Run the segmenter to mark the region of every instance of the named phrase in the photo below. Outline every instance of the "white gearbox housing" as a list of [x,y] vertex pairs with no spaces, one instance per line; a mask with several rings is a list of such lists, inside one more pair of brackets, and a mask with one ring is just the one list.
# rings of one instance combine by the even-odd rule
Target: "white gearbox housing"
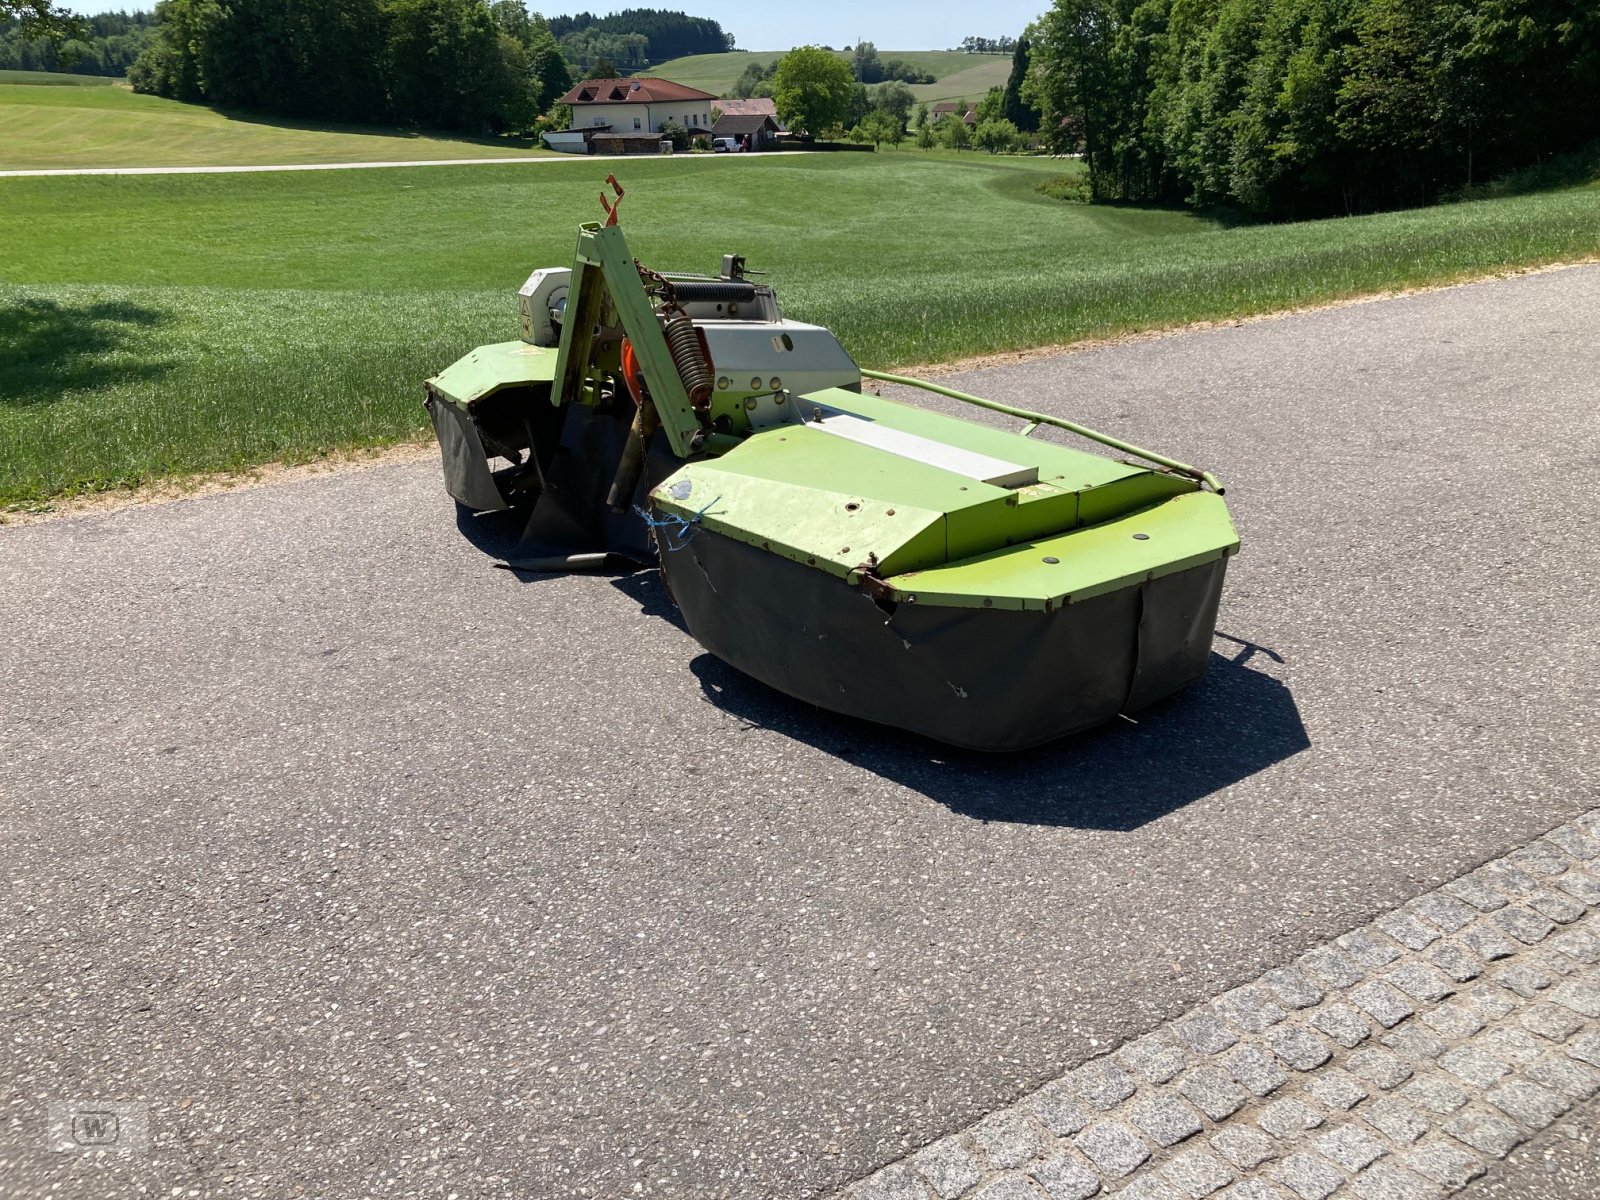
[[520,318],[520,336],[523,341],[543,347],[554,347],[559,344],[560,334],[552,320],[551,309],[564,305],[570,282],[571,268],[546,268],[534,271],[518,291]]
[[708,321],[696,323],[705,336],[719,394],[748,396],[785,392],[796,396],[831,387],[860,388],[860,370],[829,329],[782,318],[776,321]]

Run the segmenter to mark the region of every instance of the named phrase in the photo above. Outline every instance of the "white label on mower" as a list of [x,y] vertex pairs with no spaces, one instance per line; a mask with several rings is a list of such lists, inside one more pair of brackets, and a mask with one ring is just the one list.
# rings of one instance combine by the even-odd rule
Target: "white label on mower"
[[890,427],[849,414],[825,411],[823,416],[807,423],[809,427],[899,456],[1002,488],[1017,488],[1038,482],[1038,468],[1010,462]]

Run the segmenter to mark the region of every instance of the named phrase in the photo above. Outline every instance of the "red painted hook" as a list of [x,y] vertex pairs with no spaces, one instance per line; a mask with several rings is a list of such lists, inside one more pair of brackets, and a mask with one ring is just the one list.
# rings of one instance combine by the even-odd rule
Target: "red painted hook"
[[607,226],[617,225],[618,221],[618,211],[625,192],[616,179],[614,174],[608,174],[606,182],[615,192],[615,202],[609,201],[604,191],[600,195],[600,200],[602,207],[607,213],[607,220],[603,223]]

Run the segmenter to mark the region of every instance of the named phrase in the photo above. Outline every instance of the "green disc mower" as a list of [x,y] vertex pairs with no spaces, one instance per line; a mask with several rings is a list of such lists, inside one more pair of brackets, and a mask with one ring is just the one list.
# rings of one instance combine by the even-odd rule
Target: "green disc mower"
[[[827,329],[784,318],[772,288],[750,277],[740,256],[726,255],[716,276],[654,272],[632,258],[616,218],[622,192],[612,178],[607,222],[581,225],[572,267],[537,270],[520,290],[521,338],[479,348],[426,382],[426,401],[442,452],[447,491],[476,512],[527,508],[526,541],[553,553],[527,566],[571,570],[608,561],[656,562],[692,636],[729,665],[801,701],[973,750],[1012,751],[1039,745],[1141,708],[1198,679],[1206,669],[1227,560],[1240,546],[1217,481],[1208,473],[1063,420],[918,381],[861,369]],[[863,392],[866,379],[914,387],[1020,420],[1014,433]],[[1058,427],[1115,453],[1115,458],[1029,437],[1040,426]]]

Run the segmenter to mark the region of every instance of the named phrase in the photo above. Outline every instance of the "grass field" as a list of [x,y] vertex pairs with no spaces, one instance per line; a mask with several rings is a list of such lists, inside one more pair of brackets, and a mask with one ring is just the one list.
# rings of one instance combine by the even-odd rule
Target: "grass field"
[[[411,438],[423,430],[420,381],[478,344],[515,336],[514,291],[531,267],[569,262],[577,222],[598,217],[598,185],[610,162],[559,170],[510,166],[353,172],[0,180],[0,446],[0,504],[35,504],[51,496]],[[1185,213],[1094,207],[1046,199],[1034,185],[1067,168],[1059,161],[904,151],[870,155],[641,159],[619,164],[629,194],[623,218],[636,254],[656,268],[712,269],[723,252],[741,252],[776,285],[790,315],[831,325],[864,366],[888,367],[1278,309],[1367,292],[1600,253],[1600,186],[1342,221],[1226,229]]]
[[111,77],[82,75],[77,74],[0,69],[0,83],[8,83],[39,86],[74,86],[83,87],[106,86],[122,82]]
[[[918,100],[930,101],[965,98],[975,103],[990,87],[1003,86],[1009,73],[1012,58],[1008,55],[977,55],[956,51],[899,51],[879,50],[880,59],[899,58],[937,77],[937,83],[911,86]],[[782,51],[735,51],[726,53],[683,57],[650,68],[646,73],[721,95],[729,89],[752,61],[768,66],[782,56]],[[849,59],[841,51],[839,57]]]
[[[361,128],[345,129],[226,115],[209,108],[134,93],[123,86],[36,86],[0,81],[0,169],[27,169],[138,166],[238,165],[490,157],[550,153],[527,142],[455,138]],[[90,77],[54,76],[58,79],[86,79]]]

